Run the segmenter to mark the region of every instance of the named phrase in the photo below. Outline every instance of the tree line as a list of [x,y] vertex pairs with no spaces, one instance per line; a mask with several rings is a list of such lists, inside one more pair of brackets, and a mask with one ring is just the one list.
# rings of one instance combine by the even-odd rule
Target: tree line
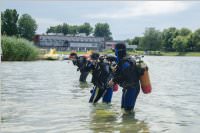
[[[3,12],[1,12],[1,33],[2,35],[13,36],[21,37],[30,40],[32,40],[36,32],[38,26],[35,20],[28,14],[23,14],[23,15],[19,17],[19,15],[16,10],[17,9],[7,9]],[[84,24],[80,25],[70,25],[66,23],[65,23],[47,28],[46,33],[62,33],[65,35],[69,34],[74,35],[80,33],[84,33],[87,35],[93,34],[95,37],[104,37],[106,41],[107,40],[112,40],[112,34],[110,30],[110,27],[108,23],[97,23],[94,28],[90,25],[90,23],[85,22]]]
[[198,29],[193,32],[189,29],[188,28],[184,28],[178,29],[174,27],[170,27],[165,29],[162,31],[160,31],[154,28],[155,27],[149,27],[151,28],[146,28],[143,36],[139,37],[135,37],[132,39],[127,39],[127,42],[131,45],[137,45],[139,50],[152,51],[161,51],[159,50],[166,51],[172,51],[185,52],[196,51],[200,51],[200,29]]
[[79,33],[85,33],[87,36],[91,34],[96,37],[104,37],[106,41],[107,40],[112,40],[112,36],[111,36],[112,34],[110,30],[110,27],[108,23],[97,23],[94,28],[89,24],[91,23],[85,22],[84,24],[80,25],[70,25],[66,23],[65,23],[58,25],[54,26],[50,26],[47,30],[46,33],[63,33],[65,35],[69,34],[74,35],[78,34]]
[[[174,27],[170,27],[163,30],[164,31],[159,31],[153,27],[149,27],[151,28],[146,28],[143,36],[139,37],[134,37],[133,39],[129,39],[125,40],[130,44],[128,45],[137,45],[139,50],[161,51],[176,51],[181,52],[196,51],[200,51],[200,29],[197,29],[197,30],[193,32],[189,29],[188,28],[184,28],[178,29]],[[19,15],[15,9],[7,9],[3,12],[1,12],[1,33],[2,35],[13,36],[21,37],[30,40],[32,40],[34,35],[35,35],[37,28],[38,27],[36,21],[28,14],[24,14],[19,17]],[[110,27],[108,23],[97,23],[94,28],[87,22],[83,23],[85,24],[77,25],[70,25],[66,23],[65,23],[47,28],[46,33],[62,33],[65,35],[69,34],[74,35],[80,33],[84,33],[87,35],[91,35],[91,34],[96,37],[104,37],[106,41],[107,40],[112,40],[112,34],[110,30]]]
[[1,12],[1,34],[4,35],[11,36],[15,36],[25,38],[29,40],[32,40],[33,36],[34,36],[38,26],[37,25],[35,20],[28,14],[24,14],[19,17],[19,15],[15,9],[7,9],[3,12]]

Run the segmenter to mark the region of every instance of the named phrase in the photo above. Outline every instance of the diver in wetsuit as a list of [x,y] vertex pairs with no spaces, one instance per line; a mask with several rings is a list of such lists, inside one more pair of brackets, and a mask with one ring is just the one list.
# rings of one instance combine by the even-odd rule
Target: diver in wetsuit
[[108,82],[112,77],[111,70],[109,64],[104,58],[105,57],[99,57],[99,54],[97,53],[93,53],[91,56],[91,61],[88,65],[87,67],[91,72],[92,70],[92,82],[94,85],[93,90],[91,90],[91,96],[89,100],[90,103],[97,103],[102,96],[102,102],[105,103],[110,103],[112,98],[113,90],[113,88],[108,86]]
[[78,67],[77,70],[78,71],[80,71],[80,76],[79,81],[84,82],[86,82],[86,79],[89,73],[89,71],[87,71],[86,66],[88,62],[86,58],[87,57],[81,56],[79,56],[75,53],[71,53],[70,55],[70,59],[72,59],[73,64]]
[[128,56],[127,56],[125,44],[122,43],[116,44],[115,49],[115,54],[117,57],[116,61],[117,63],[116,71],[115,71],[113,79],[109,81],[109,85],[113,87],[114,83],[118,83],[123,89],[122,95],[121,106],[122,110],[123,110],[127,113],[132,112],[134,108],[137,97],[140,91],[140,87],[139,80],[140,75],[142,75],[142,71],[138,71],[138,69],[136,65],[136,61],[132,58]]

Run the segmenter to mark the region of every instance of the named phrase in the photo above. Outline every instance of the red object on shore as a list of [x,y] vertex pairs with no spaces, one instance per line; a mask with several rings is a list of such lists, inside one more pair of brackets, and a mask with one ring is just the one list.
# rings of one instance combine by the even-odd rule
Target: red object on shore
[[113,89],[114,92],[118,91],[118,84],[114,84]]

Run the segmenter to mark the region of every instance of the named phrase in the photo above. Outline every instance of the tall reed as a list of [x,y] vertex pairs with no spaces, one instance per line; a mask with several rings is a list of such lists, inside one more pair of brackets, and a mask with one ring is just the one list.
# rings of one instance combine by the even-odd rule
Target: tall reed
[[38,58],[39,52],[38,48],[34,46],[32,42],[29,41],[22,38],[13,37],[3,36],[1,38],[2,51],[3,55],[2,60],[7,61],[27,61],[36,60]]

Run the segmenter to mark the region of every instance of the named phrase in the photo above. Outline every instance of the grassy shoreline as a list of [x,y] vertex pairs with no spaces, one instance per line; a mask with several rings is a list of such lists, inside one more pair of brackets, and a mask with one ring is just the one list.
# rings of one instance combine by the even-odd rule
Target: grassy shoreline
[[180,52],[182,53],[178,52],[162,52],[162,55],[165,56],[200,56],[200,52]]
[[[168,52],[160,51],[162,52],[154,51],[149,54],[146,55],[157,56],[200,56],[200,52]],[[135,52],[129,52],[129,54],[134,55],[139,53],[140,54],[144,54],[144,52],[142,51],[137,52],[139,51]]]

